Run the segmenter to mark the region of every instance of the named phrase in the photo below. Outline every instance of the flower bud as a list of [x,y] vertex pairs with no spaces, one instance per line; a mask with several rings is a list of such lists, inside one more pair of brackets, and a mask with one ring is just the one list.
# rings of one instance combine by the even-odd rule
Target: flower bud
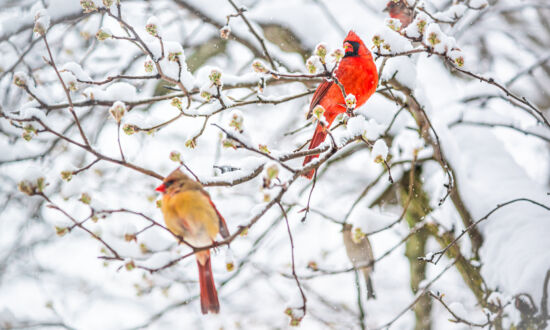
[[181,156],[180,152],[176,151],[172,151],[169,156],[170,160],[176,162],[181,162]]
[[225,40],[229,39],[229,37],[231,33],[231,29],[228,25],[224,25],[219,31],[220,31],[220,37]]
[[61,175],[62,180],[64,180],[68,182],[72,179],[73,173],[72,171],[63,171],[62,170]]
[[147,24],[145,28],[148,33],[153,36],[158,36],[158,28],[156,24],[150,23],[148,24]]
[[135,263],[132,261],[130,261],[125,264],[125,267],[127,271],[133,271],[131,270],[135,269]]
[[64,227],[60,227],[56,226],[55,228],[56,234],[57,235],[61,237],[65,235],[67,232],[68,234],[68,228]]
[[339,62],[344,56],[345,55],[342,49],[340,48],[338,48],[334,50],[330,55],[333,59],[334,62]]
[[78,90],[78,89],[77,85],[75,81],[69,81],[67,84],[68,89],[73,92]]
[[382,37],[378,35],[374,35],[372,39],[374,46],[378,47],[382,46],[381,45],[384,41],[384,39],[380,38]]
[[123,132],[128,135],[131,135],[137,132],[140,129],[136,126],[131,124],[124,124],[123,127]]
[[226,266],[226,270],[229,272],[233,271],[235,267],[235,264],[233,254],[231,250],[229,248],[226,253],[226,261],[225,259]]
[[154,66],[154,64],[152,60],[147,60],[144,62],[144,66],[145,72],[149,73],[153,72]]
[[268,145],[260,144],[258,146],[259,150],[267,154],[270,154],[271,153],[267,146]]
[[116,101],[113,105],[109,110],[109,112],[113,118],[114,118],[117,123],[120,123],[122,118],[124,115],[126,111],[126,107],[124,103],[120,101]]
[[22,133],[22,137],[25,141],[29,142],[28,141],[32,140],[33,134],[30,132],[25,131]]
[[310,74],[315,74],[317,71],[317,67],[315,64],[315,59],[312,55],[312,57],[308,58],[305,65],[307,70]]
[[218,70],[216,69],[212,69],[210,75],[209,74],[209,79],[214,85],[219,86],[221,86],[222,85],[221,80],[222,73]]
[[200,96],[205,99],[206,102],[210,102],[212,95],[210,92],[206,91],[201,91]]
[[322,119],[322,116],[324,116],[325,110],[323,106],[319,105],[317,105],[313,110],[312,112],[314,117],[315,117],[320,120]]
[[38,9],[36,13],[34,19],[34,25],[33,32],[41,36],[45,35],[46,32],[50,25],[50,18],[46,10],[44,9]]
[[45,33],[45,28],[43,24],[39,21],[36,21],[33,30],[33,32],[37,33],[39,35],[43,36]]
[[196,143],[195,139],[190,139],[185,142],[185,146],[188,148],[193,149],[196,147]]
[[103,41],[107,39],[112,37],[112,35],[104,30],[101,29],[97,31],[96,36],[97,40],[99,41]]
[[269,71],[261,61],[257,60],[252,63],[253,70],[258,73],[266,73]]
[[108,8],[111,6],[112,6],[113,2],[113,0],[104,0],[102,1],[104,6]]
[[440,43],[440,41],[437,34],[435,32],[431,32],[433,33],[430,33],[427,40],[431,46],[434,46]]
[[78,200],[84,204],[89,205],[91,202],[91,198],[89,194],[87,193],[82,193],[80,199]]
[[399,32],[400,31],[402,26],[401,22],[397,19],[391,18],[387,19],[386,20],[386,25],[391,29],[397,32]]
[[322,64],[324,64],[326,63],[325,59],[328,51],[326,45],[322,43],[321,43],[317,45],[315,51],[315,55],[318,56]]
[[347,109],[348,109],[352,110],[356,108],[356,102],[357,104],[356,97],[352,94],[347,94],[345,101]]
[[179,56],[183,55],[182,54],[182,52],[170,52],[168,55],[168,60],[172,62],[176,62],[179,61]]
[[89,13],[97,10],[97,7],[93,1],[89,0],[80,0],[80,4],[84,11],[84,13]]
[[276,164],[272,164],[266,168],[266,174],[268,179],[271,180],[276,178],[279,174],[279,169],[277,165]]
[[171,99],[171,105],[178,108],[180,111],[182,108],[182,102],[180,98],[176,97],[175,97]]
[[142,254],[146,254],[151,252],[151,251],[147,246],[145,243],[140,243],[139,246],[140,251]]
[[416,22],[417,29],[420,34],[423,34],[425,31],[427,23],[427,21],[423,19],[419,19],[417,23]]
[[21,88],[26,87],[27,82],[26,75],[22,73],[18,72],[14,75],[13,81],[16,86],[21,87]]
[[319,269],[317,263],[314,261],[309,261],[307,265],[307,269],[308,268],[314,271],[318,271]]
[[244,131],[243,130],[243,127],[244,119],[240,112],[234,111],[232,114],[230,124],[229,122],[229,126],[240,132]]
[[225,148],[231,148],[236,149],[237,147],[234,142],[234,140],[230,139],[226,139],[222,140],[222,146]]
[[23,180],[18,183],[18,190],[27,195],[31,196],[36,194],[35,190],[36,190],[32,183],[31,182],[27,180]]
[[133,241],[137,242],[137,238],[136,234],[130,234],[126,233],[128,234],[124,234],[124,239],[126,242],[130,242]]

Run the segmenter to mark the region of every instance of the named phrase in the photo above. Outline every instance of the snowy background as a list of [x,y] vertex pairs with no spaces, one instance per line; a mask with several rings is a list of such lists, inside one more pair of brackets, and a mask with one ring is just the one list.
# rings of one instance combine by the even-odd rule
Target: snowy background
[[[296,321],[303,329],[414,329],[468,329],[475,326],[544,328],[544,279],[550,268],[550,124],[547,119],[550,106],[550,6],[546,0],[417,0],[414,21],[407,29],[387,17],[385,0],[242,0],[234,6],[228,0],[94,1],[60,0],[26,1],[0,0],[0,328],[135,329],[280,329]],[[340,46],[350,28],[360,35],[375,57],[381,78],[377,92],[352,117],[338,118],[333,134],[338,150],[327,140],[313,191],[312,182],[295,174],[302,170],[302,158],[283,159],[308,142],[316,123],[305,118],[313,90],[322,79],[308,73],[306,63],[321,41],[332,51]],[[155,186],[179,164],[170,159],[177,155],[204,183],[235,237],[230,244],[216,249],[212,261],[221,307],[220,315],[200,315],[196,268],[194,257],[180,258],[191,251],[163,228]],[[358,279],[343,245],[342,224],[352,223],[354,236],[368,235],[376,259],[372,279],[377,298],[367,300],[365,281]],[[214,70],[221,72],[221,86],[218,90],[209,77]],[[299,283],[308,300],[304,303],[292,271],[292,253]],[[286,212],[294,244],[292,250],[281,206]],[[271,74],[252,69],[258,59]],[[275,79],[276,74],[296,73],[295,77]],[[123,109],[125,114],[117,122],[112,113]],[[464,227],[481,220],[461,237]],[[244,20],[235,10],[244,6]],[[222,27],[230,39],[220,38]],[[239,140],[231,140],[219,127]],[[386,156],[386,164],[375,159]]]

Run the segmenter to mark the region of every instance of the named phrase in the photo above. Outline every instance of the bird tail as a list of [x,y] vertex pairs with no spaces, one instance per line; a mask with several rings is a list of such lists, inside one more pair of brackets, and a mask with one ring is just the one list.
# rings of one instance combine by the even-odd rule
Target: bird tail
[[199,270],[200,297],[201,305],[201,310],[203,314],[212,313],[218,313],[220,308],[216,289],[211,267],[211,263],[210,254],[208,250],[206,258],[197,258],[197,263]]
[[371,268],[363,268],[362,271],[366,282],[367,292],[367,299],[376,299],[376,295],[374,289],[372,281],[372,279],[370,276]]
[[[315,148],[321,144],[326,138],[328,130],[334,118],[330,118],[324,117],[328,122],[326,126],[320,123],[318,123],[311,141],[308,149],[310,150]],[[303,163],[303,166],[307,165],[312,160],[319,157],[319,155],[314,155],[306,156]],[[308,172],[302,175],[310,179],[311,179],[315,173],[315,169],[313,169]]]

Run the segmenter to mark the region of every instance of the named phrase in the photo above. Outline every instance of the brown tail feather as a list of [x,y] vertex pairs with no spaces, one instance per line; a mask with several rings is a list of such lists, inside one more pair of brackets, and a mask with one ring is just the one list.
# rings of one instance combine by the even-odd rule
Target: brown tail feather
[[211,260],[209,255],[203,265],[197,260],[199,271],[200,295],[201,305],[201,310],[203,314],[212,313],[218,313],[220,308],[212,272],[211,265]]
[[[325,139],[327,135],[327,128],[320,124],[317,124],[314,134],[310,143],[309,149],[313,149],[320,145]],[[311,156],[306,156],[303,163],[304,166],[308,164],[309,162],[315,158],[319,157],[319,155],[309,155]],[[309,179],[311,179],[312,178],[315,172],[314,168],[310,171],[303,175]]]

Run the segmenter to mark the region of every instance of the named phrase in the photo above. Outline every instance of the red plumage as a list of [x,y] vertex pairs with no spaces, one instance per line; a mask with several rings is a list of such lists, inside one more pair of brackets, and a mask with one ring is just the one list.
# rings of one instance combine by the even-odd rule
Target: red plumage
[[207,249],[208,255],[203,265],[199,259],[197,259],[197,263],[199,271],[200,297],[201,306],[201,310],[203,314],[207,314],[209,312],[218,313],[220,309],[217,293],[211,267],[211,263],[210,254]]
[[385,11],[389,11],[389,16],[393,18],[398,19],[401,23],[402,28],[407,27],[413,20],[414,12],[412,8],[408,4],[407,0],[401,0],[393,1],[395,0],[390,0],[387,4]]
[[[356,107],[362,106],[376,90],[378,83],[378,75],[376,66],[370,52],[359,37],[352,31],[350,31],[344,41],[344,48],[347,52],[340,62],[335,74],[338,80],[344,87],[347,94],[353,94],[356,99]],[[312,98],[308,118],[312,115],[312,111],[317,105],[321,105],[325,110],[324,115],[327,125],[326,127],[318,123],[308,149],[313,149],[321,144],[326,139],[327,131],[335,118],[340,114],[346,112],[345,100],[341,90],[337,84],[331,81],[323,81],[318,87]],[[307,164],[319,155],[305,156],[303,166]],[[314,170],[305,174],[305,176],[310,179],[314,176]],[[354,51],[348,51],[352,47]]]

